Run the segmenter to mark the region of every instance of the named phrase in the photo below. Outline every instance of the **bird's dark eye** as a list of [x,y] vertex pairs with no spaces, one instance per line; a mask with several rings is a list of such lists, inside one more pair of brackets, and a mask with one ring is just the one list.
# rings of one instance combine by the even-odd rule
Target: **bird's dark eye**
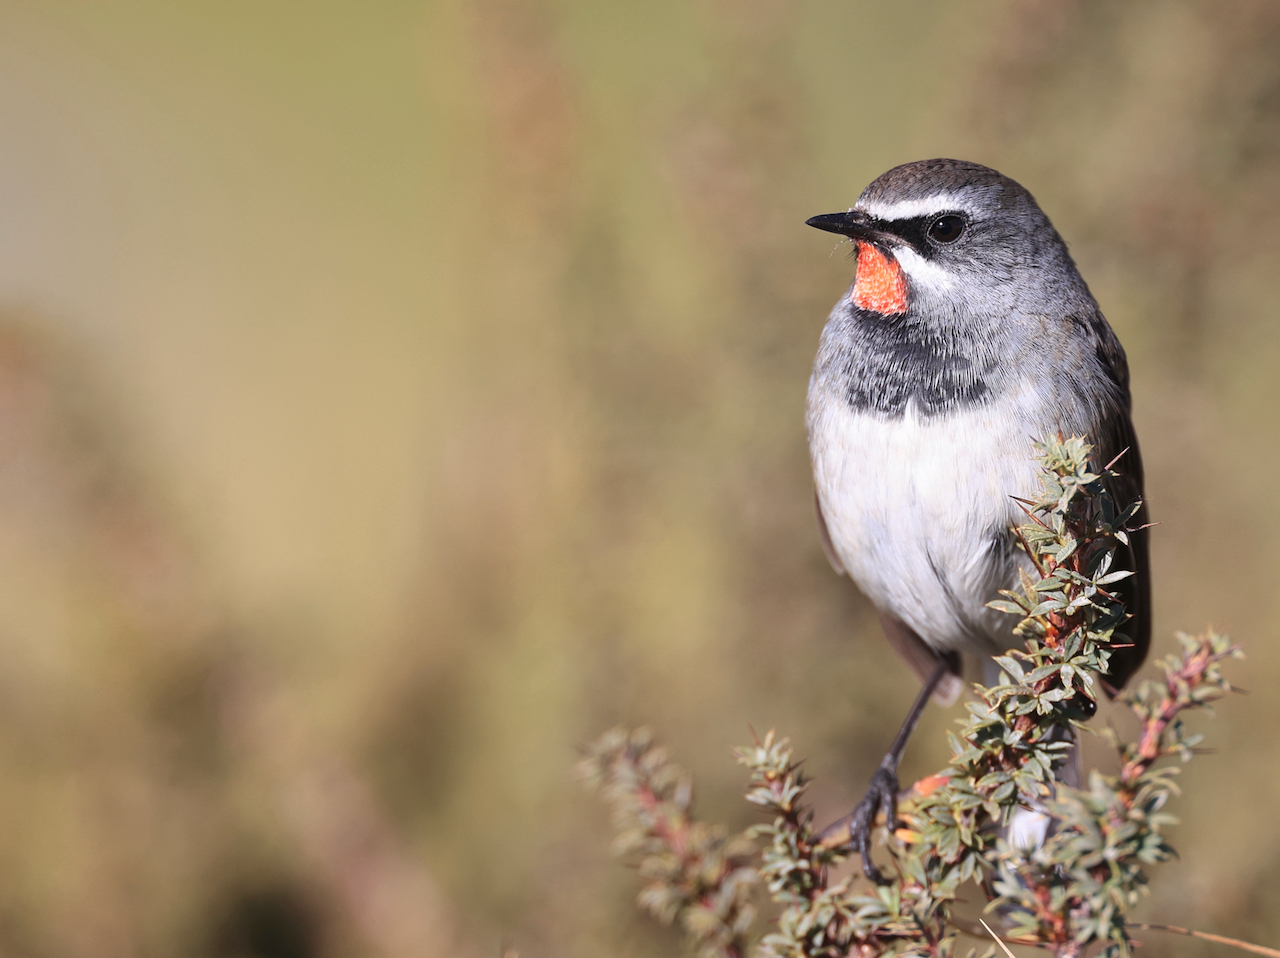
[[931,239],[939,243],[948,244],[953,242],[961,236],[965,228],[965,220],[959,215],[944,215],[933,221],[928,230],[928,234]]

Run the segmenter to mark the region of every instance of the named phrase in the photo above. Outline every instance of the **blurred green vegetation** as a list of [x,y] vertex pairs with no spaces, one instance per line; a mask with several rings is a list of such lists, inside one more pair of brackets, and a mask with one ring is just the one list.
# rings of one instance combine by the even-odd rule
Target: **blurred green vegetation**
[[[669,955],[676,939],[632,916],[633,878],[609,862],[605,815],[569,781],[576,746],[615,722],[653,724],[702,783],[701,812],[740,825],[752,819],[728,747],[777,724],[807,757],[822,815],[848,810],[914,689],[855,590],[826,567],[813,526],[801,406],[818,332],[852,265],[803,219],[848,206],[868,181],[897,162],[947,154],[990,164],[1026,184],[1057,223],[1129,353],[1153,510],[1157,654],[1170,648],[1172,629],[1216,625],[1247,648],[1250,696],[1233,702],[1211,730],[1220,750],[1188,772],[1175,843],[1186,859],[1158,875],[1142,917],[1280,944],[1280,829],[1271,817],[1280,777],[1280,657],[1277,373],[1280,343],[1280,6],[1272,0],[902,0],[703,0],[622,5],[572,0],[167,4],[152,0],[11,0],[0,11],[0,953],[13,956],[250,955]],[[941,765],[949,715],[930,711],[903,775]],[[1197,942],[1152,942],[1168,955],[1207,954]]]

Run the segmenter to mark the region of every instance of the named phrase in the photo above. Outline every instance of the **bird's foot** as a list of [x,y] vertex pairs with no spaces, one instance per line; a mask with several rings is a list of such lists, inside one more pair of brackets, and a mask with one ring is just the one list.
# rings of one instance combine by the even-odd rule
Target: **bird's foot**
[[865,875],[876,884],[887,884],[891,881],[873,864],[870,853],[871,837],[878,814],[884,812],[886,827],[892,832],[898,825],[897,812],[898,780],[895,766],[881,765],[873,776],[866,793],[851,814],[824,829],[819,837],[821,843],[830,847],[848,846],[860,854]]

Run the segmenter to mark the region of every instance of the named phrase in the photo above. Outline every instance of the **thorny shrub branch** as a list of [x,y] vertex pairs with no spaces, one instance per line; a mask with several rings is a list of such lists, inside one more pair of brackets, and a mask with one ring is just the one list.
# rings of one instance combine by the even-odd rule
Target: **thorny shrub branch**
[[[1056,438],[1035,444],[1043,489],[1025,504],[1028,521],[1015,532],[1034,569],[992,606],[1020,617],[1014,631],[1027,645],[996,659],[1003,671],[996,686],[976,686],[945,769],[917,784],[900,806],[904,826],[886,837],[893,881],[880,887],[853,876],[832,878],[848,851],[821,843],[803,800],[807,784],[788,740],[772,733],[735,753],[751,774],[747,799],[773,818],[734,837],[691,818],[691,784],[645,731],[611,731],[592,746],[580,769],[611,805],[620,831],[616,851],[638,863],[644,884],[639,904],[664,922],[680,921],[702,956],[745,956],[756,888],[763,884],[778,911],[776,922],[754,947],[759,958],[874,958],[881,955],[950,957],[958,937],[952,909],[963,886],[968,897],[982,896],[1005,927],[1005,940],[1045,948],[1057,958],[1076,958],[1097,942],[1102,958],[1128,958],[1133,952],[1125,918],[1147,885],[1146,867],[1175,856],[1161,830],[1173,820],[1163,809],[1174,794],[1176,767],[1156,764],[1165,756],[1189,761],[1200,738],[1186,734],[1181,718],[1232,690],[1219,665],[1240,651],[1214,632],[1179,638],[1183,651],[1157,664],[1165,676],[1121,697],[1140,721],[1133,743],[1111,730],[1101,732],[1118,751],[1121,772],[1113,776],[1092,772],[1086,789],[1067,788],[1055,775],[1069,759],[1075,736],[1096,709],[1096,693],[1113,649],[1126,644],[1124,606],[1111,587],[1130,573],[1113,568],[1118,544],[1124,544],[1141,503],[1115,504],[1106,488],[1111,472],[1093,468],[1085,440]],[[1038,840],[1013,839],[1026,821],[1039,822]]]
[[638,900],[639,906],[664,923],[680,921],[704,958],[739,958],[746,954],[746,934],[754,919],[751,891],[759,876],[751,863],[757,848],[747,835],[729,837],[723,826],[710,826],[691,817],[692,783],[688,776],[668,759],[647,728],[628,732],[616,728],[596,742],[580,768],[588,783],[599,788],[605,801],[612,805],[618,833],[613,846],[617,856],[636,859],[643,884]]

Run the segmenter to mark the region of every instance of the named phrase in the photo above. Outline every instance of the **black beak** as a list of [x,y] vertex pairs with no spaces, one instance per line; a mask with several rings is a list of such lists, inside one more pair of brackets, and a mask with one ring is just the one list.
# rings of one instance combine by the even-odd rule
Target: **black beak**
[[876,229],[870,216],[863,212],[855,210],[845,212],[817,215],[806,220],[806,225],[819,229],[882,245],[890,245],[895,237]]

